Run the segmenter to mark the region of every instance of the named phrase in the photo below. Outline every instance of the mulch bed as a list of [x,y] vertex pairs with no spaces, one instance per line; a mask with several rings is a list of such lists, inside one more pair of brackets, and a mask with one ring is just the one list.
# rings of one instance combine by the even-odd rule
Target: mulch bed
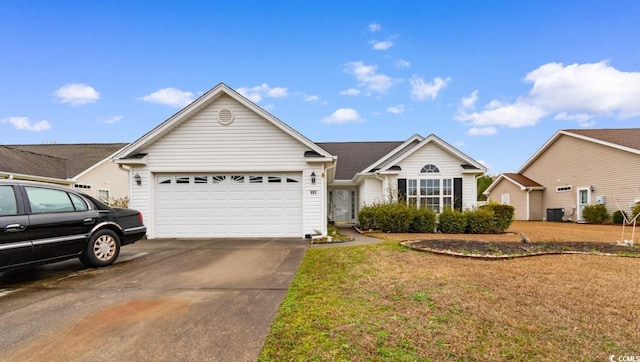
[[404,241],[403,245],[415,250],[464,257],[475,257],[491,259],[501,259],[517,257],[551,254],[574,254],[578,253],[585,254],[614,255],[636,257],[640,257],[640,246],[631,246],[601,243],[585,242],[535,242],[531,243],[505,242],[493,242],[466,240],[423,240],[421,241]]

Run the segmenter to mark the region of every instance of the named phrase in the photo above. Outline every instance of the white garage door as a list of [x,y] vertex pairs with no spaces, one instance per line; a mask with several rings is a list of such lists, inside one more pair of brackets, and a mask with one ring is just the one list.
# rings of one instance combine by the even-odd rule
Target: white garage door
[[155,208],[156,237],[302,237],[302,193],[301,174],[270,173],[266,174],[249,174],[235,173],[233,174],[186,174],[163,175],[156,175]]

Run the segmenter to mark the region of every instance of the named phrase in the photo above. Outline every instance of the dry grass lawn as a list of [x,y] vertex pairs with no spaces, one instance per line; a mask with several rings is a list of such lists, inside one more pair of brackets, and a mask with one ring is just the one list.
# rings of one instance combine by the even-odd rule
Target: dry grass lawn
[[[605,361],[611,356],[639,356],[640,350],[640,258],[590,255],[551,255],[496,261],[469,259],[409,251],[398,246],[397,240],[452,237],[460,239],[460,235],[404,235],[382,234],[389,242],[371,246],[309,249],[301,267],[271,329],[260,360],[431,361],[457,360],[462,361],[528,360],[547,361]],[[486,235],[467,237],[471,239],[519,242],[518,232],[524,232],[534,241],[582,241],[614,243],[621,238],[621,226],[515,222],[509,230],[516,235]]]

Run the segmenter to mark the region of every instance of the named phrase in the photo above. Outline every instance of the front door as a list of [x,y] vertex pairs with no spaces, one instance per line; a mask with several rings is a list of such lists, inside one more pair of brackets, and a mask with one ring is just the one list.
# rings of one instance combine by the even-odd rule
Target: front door
[[332,195],[333,220],[336,222],[343,222],[348,223],[352,222],[351,214],[352,204],[350,195],[352,193],[348,190],[333,190]]
[[577,201],[578,199],[577,210],[578,210],[577,219],[579,221],[584,221],[583,212],[584,207],[590,205],[591,203],[591,193],[589,188],[578,188]]

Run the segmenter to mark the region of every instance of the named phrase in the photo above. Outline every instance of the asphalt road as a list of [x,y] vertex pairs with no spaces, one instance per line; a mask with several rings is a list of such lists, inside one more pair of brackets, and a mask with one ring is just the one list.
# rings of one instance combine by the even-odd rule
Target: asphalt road
[[308,241],[293,239],[257,239],[252,240],[146,240],[123,247],[117,263],[108,268],[88,269],[75,260],[23,270],[0,273],[0,361],[256,361],[271,323],[308,246]]

